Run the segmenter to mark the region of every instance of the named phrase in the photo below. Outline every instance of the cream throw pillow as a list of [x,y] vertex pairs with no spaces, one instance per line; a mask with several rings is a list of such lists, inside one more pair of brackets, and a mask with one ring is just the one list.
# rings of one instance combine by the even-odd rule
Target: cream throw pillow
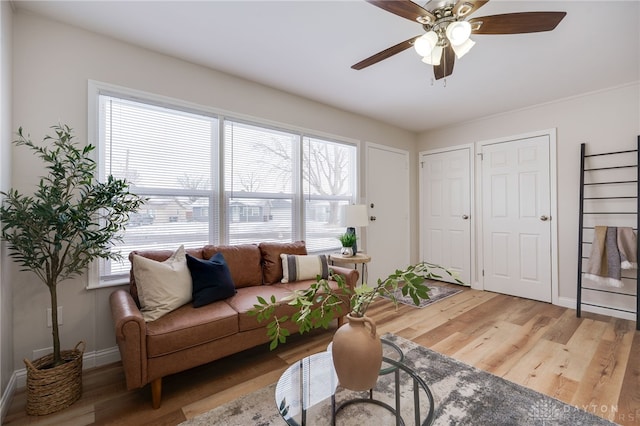
[[168,260],[160,262],[137,255],[133,255],[133,270],[144,320],[148,322],[153,321],[191,301],[192,295],[192,280],[187,264],[184,246],[180,246]]

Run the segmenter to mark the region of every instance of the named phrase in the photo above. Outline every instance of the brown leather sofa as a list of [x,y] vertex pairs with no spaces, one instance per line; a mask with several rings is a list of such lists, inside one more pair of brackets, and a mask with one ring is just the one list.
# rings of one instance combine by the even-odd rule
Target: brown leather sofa
[[[227,356],[269,341],[266,331],[267,321],[258,324],[256,317],[247,314],[257,301],[258,295],[267,299],[274,295],[279,300],[293,290],[306,288],[315,280],[281,283],[283,273],[280,254],[307,254],[304,242],[290,243],[262,243],[258,245],[216,246],[208,245],[199,249],[188,249],[187,253],[201,259],[208,259],[218,252],[222,253],[229,268],[237,293],[230,298],[197,308],[188,303],[154,321],[145,322],[141,313],[134,276],[132,270],[129,291],[120,288],[111,294],[110,301],[117,343],[119,347],[128,389],[140,388],[151,382],[153,408],[157,408],[161,405],[162,378]],[[130,258],[135,254],[159,261],[167,260],[174,252],[167,250],[132,251]],[[351,288],[355,287],[359,276],[356,270],[337,267],[330,267],[334,272],[343,275]],[[295,310],[284,303],[276,311],[276,315],[291,315]],[[292,332],[297,332],[297,325],[290,323],[285,326]],[[348,306],[344,306],[343,313],[348,313]]]

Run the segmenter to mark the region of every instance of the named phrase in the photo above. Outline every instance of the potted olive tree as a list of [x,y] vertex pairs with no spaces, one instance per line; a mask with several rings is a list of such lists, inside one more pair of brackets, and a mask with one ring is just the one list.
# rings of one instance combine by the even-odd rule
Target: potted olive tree
[[82,354],[84,347],[68,351],[61,351],[57,315],[57,285],[62,281],[79,276],[86,271],[89,263],[98,258],[117,259],[121,254],[109,249],[114,241],[118,241],[130,214],[136,211],[145,200],[130,192],[126,181],[109,176],[105,183],[95,179],[96,163],[91,157],[94,145],[79,146],[73,139],[72,128],[60,124],[52,127],[55,136],[45,136],[42,146],[35,145],[19,128],[14,145],[27,147],[43,161],[47,176],[41,177],[33,195],[24,195],[13,189],[0,193],[4,197],[0,208],[1,236],[8,244],[9,254],[21,267],[21,271],[32,271],[48,287],[51,303],[53,353],[32,362],[25,359],[27,367],[27,412],[38,416],[57,411],[70,405],[80,397],[82,385]]

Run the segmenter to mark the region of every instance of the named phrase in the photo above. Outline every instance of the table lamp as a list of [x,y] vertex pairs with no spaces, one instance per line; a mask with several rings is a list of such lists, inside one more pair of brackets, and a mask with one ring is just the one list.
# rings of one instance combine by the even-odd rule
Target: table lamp
[[[350,233],[356,235],[355,227],[364,227],[368,225],[368,217],[367,206],[363,204],[358,205],[349,205],[345,206],[345,224],[347,227],[346,233]],[[353,247],[353,251],[354,255],[357,254],[357,242],[354,242]]]

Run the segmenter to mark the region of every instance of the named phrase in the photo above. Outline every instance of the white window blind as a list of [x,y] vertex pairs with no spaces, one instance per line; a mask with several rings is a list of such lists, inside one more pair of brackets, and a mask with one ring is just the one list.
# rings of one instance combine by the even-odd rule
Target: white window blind
[[126,178],[133,192],[149,199],[139,212],[132,215],[123,236],[123,241],[112,248],[121,252],[125,260],[119,262],[103,261],[100,267],[100,281],[120,280],[128,276],[130,265],[126,257],[131,250],[158,249],[174,249],[181,244],[190,247],[201,246],[217,238],[217,201],[214,195],[217,185],[214,165],[218,133],[218,118],[104,95],[99,96],[99,124],[103,163],[103,180],[109,173],[119,178]]
[[97,127],[100,179],[104,180],[109,175],[127,179],[133,192],[149,199],[140,211],[132,215],[120,241],[112,247],[123,255],[123,262],[101,261],[90,277],[90,286],[115,285],[128,281],[130,267],[128,256],[132,250],[176,249],[182,243],[187,247],[198,247],[208,244],[239,244],[266,241],[286,241],[306,240],[308,252],[330,251],[339,248],[338,235],[344,231],[341,206],[355,202],[357,193],[357,147],[353,144],[309,136],[299,131],[271,127],[258,123],[238,120],[189,107],[177,100],[175,107],[165,100],[161,102],[135,95],[119,94],[110,89],[96,90],[98,113]]
[[299,198],[295,176],[296,165],[299,164],[298,158],[299,136],[293,133],[227,120],[224,127],[225,141],[225,185],[228,209],[227,230],[229,243],[234,244],[262,241],[293,241],[297,236],[295,224],[295,201]]
[[345,231],[342,219],[343,207],[353,202],[356,192],[356,146],[310,137],[303,137],[303,186],[305,205],[305,218],[307,245],[308,251],[326,251],[339,246],[337,237]]

